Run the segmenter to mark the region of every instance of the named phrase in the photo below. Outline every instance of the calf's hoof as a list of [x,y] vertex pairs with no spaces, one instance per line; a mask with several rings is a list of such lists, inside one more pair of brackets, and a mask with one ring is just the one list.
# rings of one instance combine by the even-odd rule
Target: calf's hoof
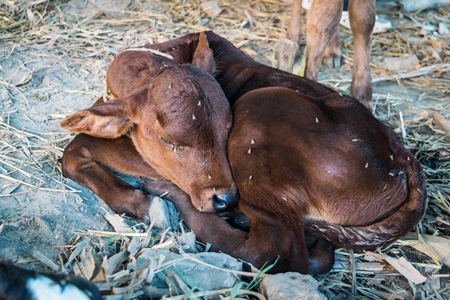
[[326,240],[322,238],[307,237],[308,240],[306,241],[308,250],[309,260],[309,273],[314,275],[317,274],[323,274],[329,272],[333,268],[334,262],[334,247]]
[[372,112],[372,91],[371,80],[369,79],[364,80],[359,82],[353,78],[350,90],[350,95],[358,100],[368,109]]
[[325,67],[330,68],[339,69],[341,66],[342,59],[341,52],[339,47],[338,40],[333,40],[331,41],[330,41],[325,50],[322,59],[322,63]]
[[332,69],[330,68],[339,69],[341,66],[341,57],[340,53],[334,53],[327,55],[325,54],[322,61],[322,64],[326,67]]
[[168,228],[175,230],[178,226],[178,213],[176,209],[172,203],[161,198],[156,196],[152,196],[151,202],[150,202],[148,210],[148,216],[150,224],[155,227],[164,230]]

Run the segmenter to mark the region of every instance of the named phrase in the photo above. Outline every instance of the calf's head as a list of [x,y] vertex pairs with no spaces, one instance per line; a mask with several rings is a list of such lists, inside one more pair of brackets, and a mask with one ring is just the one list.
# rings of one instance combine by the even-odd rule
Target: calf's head
[[[232,121],[231,108],[222,90],[211,74],[196,66],[189,64],[181,64],[171,60],[164,60],[159,67],[160,71],[149,80],[149,84],[128,96],[97,104],[69,116],[61,122],[61,126],[73,132],[78,132],[102,138],[117,138],[125,134],[129,135],[143,160],[159,172],[162,178],[172,181],[191,196],[192,204],[199,210],[205,212],[221,212],[234,205],[238,199],[238,192],[232,177],[226,151],[226,144]],[[198,50],[203,54],[194,56],[194,63],[212,72],[212,52],[202,44]]]

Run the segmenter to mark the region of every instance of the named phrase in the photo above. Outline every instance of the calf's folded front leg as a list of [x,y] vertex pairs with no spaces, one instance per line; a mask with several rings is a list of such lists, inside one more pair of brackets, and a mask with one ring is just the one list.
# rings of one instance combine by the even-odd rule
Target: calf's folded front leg
[[150,178],[160,178],[159,174],[143,160],[136,150],[131,140],[127,135],[116,139],[105,139],[93,137],[83,134],[78,134],[66,148],[61,160],[63,176],[67,177],[90,189],[103,200],[114,211],[120,214],[124,213],[129,216],[143,220],[148,222],[148,213],[151,197],[147,195],[142,191],[123,181],[113,174],[113,170],[127,175],[142,176]]
[[172,183],[168,181],[151,181],[144,186],[149,194],[160,196],[172,201],[186,224],[197,236],[200,241],[211,243],[211,251],[219,251],[244,260],[259,268],[277,262],[268,272],[273,273],[295,271],[305,274],[309,273],[308,251],[305,244],[303,227],[300,221],[295,224],[284,223],[282,218],[274,218],[266,213],[255,208],[254,213],[259,216],[250,214],[246,211],[242,210],[249,218],[251,223],[249,233],[233,227],[229,223],[216,214],[202,213],[195,209],[190,200],[189,196]]

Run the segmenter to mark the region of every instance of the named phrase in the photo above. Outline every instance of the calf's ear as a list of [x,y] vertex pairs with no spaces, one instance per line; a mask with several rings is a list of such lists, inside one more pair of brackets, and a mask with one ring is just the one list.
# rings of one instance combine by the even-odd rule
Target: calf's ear
[[116,100],[105,102],[75,113],[65,118],[60,124],[61,127],[74,132],[82,133],[96,137],[113,139],[121,136],[125,134],[134,126],[134,122],[127,116],[128,106],[126,102],[117,98]]
[[209,46],[209,44],[205,33],[201,32],[199,35],[199,41],[196,49],[193,55],[192,64],[197,66],[201,68],[207,72],[211,74],[213,74],[215,70],[215,66],[213,52]]

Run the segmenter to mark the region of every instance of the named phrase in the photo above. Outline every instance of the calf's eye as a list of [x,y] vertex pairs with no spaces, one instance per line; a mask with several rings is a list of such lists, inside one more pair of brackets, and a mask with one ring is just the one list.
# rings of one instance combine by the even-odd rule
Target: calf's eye
[[177,145],[162,137],[160,137],[162,144],[166,146],[171,147],[171,150],[178,153],[182,151],[184,147],[178,146]]

